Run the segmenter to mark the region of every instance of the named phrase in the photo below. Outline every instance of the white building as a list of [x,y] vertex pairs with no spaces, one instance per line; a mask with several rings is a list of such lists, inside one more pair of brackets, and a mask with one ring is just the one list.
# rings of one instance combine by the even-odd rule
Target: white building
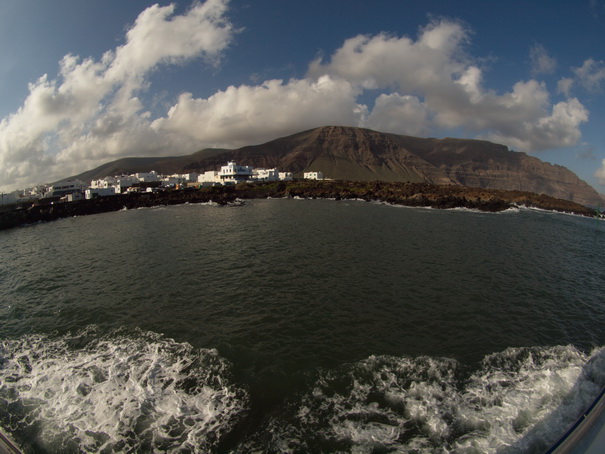
[[116,177],[105,177],[105,178],[94,180],[91,181],[90,188],[93,189],[105,189],[111,187],[113,187],[117,182],[117,181]]
[[253,172],[253,168],[249,166],[242,166],[238,165],[233,161],[229,161],[226,166],[222,166],[219,172],[219,178],[223,184],[230,184],[249,181],[252,180]]
[[323,180],[324,178],[323,173],[320,171],[316,171],[314,172],[305,172],[304,175],[304,179],[315,180]]
[[271,169],[255,168],[252,172],[252,179],[256,181],[279,181],[280,177],[279,172],[276,168]]
[[68,202],[73,202],[83,200],[85,199],[85,194],[82,192],[73,192],[75,193],[66,194],[65,196],[61,197],[61,201]]
[[90,187],[92,189],[105,189],[114,188],[116,194],[119,194],[123,192],[128,188],[134,185],[140,184],[140,180],[136,176],[132,175],[123,175],[119,176],[107,177],[100,179],[96,180],[92,180]]
[[79,180],[69,180],[55,183],[49,187],[49,190],[45,197],[59,197],[79,192],[79,193],[83,193],[88,186],[87,184]]
[[182,180],[182,183],[193,182],[197,182],[198,180],[199,174],[197,173],[189,173],[185,174],[174,174],[169,177],[178,178]]
[[291,181],[293,177],[291,172],[280,172],[275,168],[270,169],[258,168],[254,168],[250,166],[240,166],[231,160],[226,166],[222,166],[220,171],[207,171],[197,177],[197,183],[202,183],[203,186],[210,186],[216,184],[231,184],[249,181]]
[[178,176],[169,176],[161,179],[161,186],[165,188],[171,187],[175,187],[178,185],[185,184],[189,181],[186,179],[182,178]]
[[199,175],[197,181],[203,185],[204,186],[209,186],[213,184],[220,184],[221,182],[218,171],[207,171],[202,174]]
[[30,199],[39,199],[43,197],[47,190],[47,187],[44,185],[39,185],[28,189],[24,191],[24,196],[25,196]]
[[130,187],[140,184],[140,180],[136,176],[132,175],[123,175],[118,177],[115,177],[115,181],[111,187],[114,187],[117,195],[124,192]]
[[90,188],[85,191],[85,198],[88,200],[92,199],[97,197],[110,196],[116,195],[116,188],[112,186],[113,187],[101,188]]
[[141,182],[157,182],[161,180],[161,176],[155,171],[152,171],[148,173],[136,173],[135,175],[137,179]]

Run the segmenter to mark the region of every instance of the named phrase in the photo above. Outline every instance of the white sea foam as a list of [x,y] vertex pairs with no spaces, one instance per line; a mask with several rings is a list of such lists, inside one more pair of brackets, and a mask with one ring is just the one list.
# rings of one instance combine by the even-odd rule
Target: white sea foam
[[151,333],[119,334],[98,338],[90,329],[76,336],[67,336],[54,339],[40,335],[31,335],[20,339],[3,341],[0,345],[0,413],[11,414],[1,421],[11,433],[37,432],[38,444],[51,452],[61,452],[67,449],[94,452],[105,450],[130,452],[185,449],[195,452],[204,452],[215,446],[245,411],[247,394],[228,382],[229,366],[214,350],[198,350]]
[[558,215],[571,216],[576,218],[589,219],[597,219],[592,216],[588,216],[571,212],[562,211],[545,209],[546,208],[540,208],[533,206],[515,204],[514,208],[519,211],[531,211],[543,213],[548,214]]
[[[301,398],[294,420],[287,423],[275,420],[270,423],[268,429],[272,434],[271,448],[281,452],[332,451],[358,453],[387,452],[460,453],[521,453],[542,452],[560,436],[605,385],[605,347],[587,355],[571,346],[545,348],[512,348],[486,358],[474,373],[452,360],[426,357],[408,358],[373,356],[340,372],[331,371],[320,374],[311,392]],[[251,444],[240,452],[253,449]]]
[[[586,354],[571,346],[540,348],[513,348],[488,356],[473,370],[451,359],[424,357],[418,358],[375,356],[337,370],[319,371],[308,391],[287,403],[285,413],[271,419],[250,439],[243,442],[234,452],[341,452],[360,453],[385,452],[459,453],[522,453],[541,452],[557,439],[605,385],[605,347]],[[0,343],[0,423],[12,433],[36,437],[38,448],[51,452],[75,451],[94,452],[186,451],[193,452],[213,451],[247,412],[248,393],[229,382],[230,365],[213,350],[199,350],[152,333],[119,331],[103,337],[92,327],[77,335],[57,337],[31,335]]]

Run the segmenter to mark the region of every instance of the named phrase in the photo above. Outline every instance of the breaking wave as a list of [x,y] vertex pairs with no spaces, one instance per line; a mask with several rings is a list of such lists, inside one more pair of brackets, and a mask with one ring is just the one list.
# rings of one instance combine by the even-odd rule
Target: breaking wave
[[302,452],[383,453],[389,452],[440,453],[541,453],[557,440],[598,394],[605,382],[605,349],[595,350],[590,356],[569,346],[545,348],[511,348],[485,358],[474,372],[454,360],[428,357],[410,358],[374,356],[338,371],[326,371],[319,373],[310,390],[288,406],[289,418],[274,418],[267,424],[267,428],[240,448],[240,452],[256,451],[293,453]]
[[92,452],[191,451],[207,451],[216,447],[247,409],[247,393],[229,382],[230,365],[213,350],[196,349],[186,343],[178,343],[153,333],[117,331],[107,336],[98,336],[95,328],[89,328],[76,335],[53,338],[43,335],[30,335],[14,340],[4,340],[0,346],[0,423],[17,438],[28,440],[35,448],[48,452]]

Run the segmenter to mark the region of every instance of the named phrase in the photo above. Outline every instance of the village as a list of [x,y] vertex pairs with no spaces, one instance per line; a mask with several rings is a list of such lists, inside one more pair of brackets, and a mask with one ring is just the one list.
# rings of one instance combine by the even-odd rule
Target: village
[[[244,182],[290,181],[294,179],[291,172],[281,172],[275,168],[269,169],[240,165],[232,160],[218,170],[207,171],[203,173],[193,173],[162,175],[155,171],[126,175],[110,176],[90,181],[90,183],[75,179],[62,181],[52,184],[38,186],[30,189],[0,195],[0,206],[28,202],[43,201],[51,202],[58,201],[67,202],[137,192],[156,192],[161,190],[172,189],[196,188],[223,185],[231,185]],[[325,180],[322,171],[304,172],[303,178],[309,180]]]

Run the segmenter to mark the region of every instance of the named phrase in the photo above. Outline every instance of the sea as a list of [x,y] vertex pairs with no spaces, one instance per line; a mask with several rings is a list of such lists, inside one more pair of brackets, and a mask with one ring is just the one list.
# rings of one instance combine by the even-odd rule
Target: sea
[[0,427],[25,453],[116,452],[235,453],[542,453],[557,440],[605,386],[605,221],[519,207],[495,214],[462,209],[409,208],[355,200],[259,199],[227,206],[196,204],[128,210],[37,224],[0,232]]

